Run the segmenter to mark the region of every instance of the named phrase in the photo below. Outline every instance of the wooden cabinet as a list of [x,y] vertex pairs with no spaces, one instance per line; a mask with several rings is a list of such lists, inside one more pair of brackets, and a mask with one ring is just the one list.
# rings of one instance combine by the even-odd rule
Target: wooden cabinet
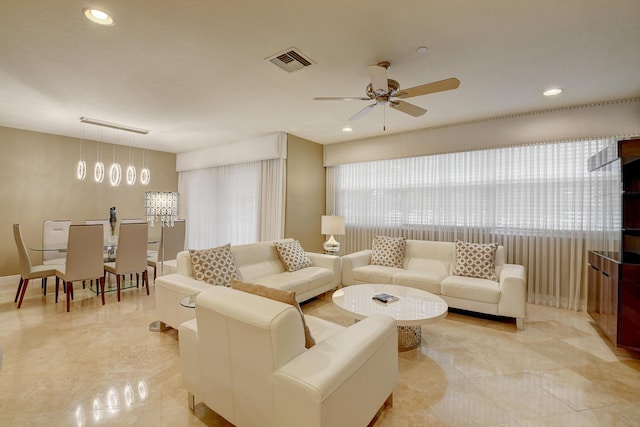
[[615,345],[640,352],[640,139],[621,140],[589,159],[589,170],[603,174],[603,183],[593,196],[599,199],[597,205],[603,208],[604,218],[597,232],[599,237],[595,239],[594,248],[589,251],[588,290],[588,312],[601,329]]

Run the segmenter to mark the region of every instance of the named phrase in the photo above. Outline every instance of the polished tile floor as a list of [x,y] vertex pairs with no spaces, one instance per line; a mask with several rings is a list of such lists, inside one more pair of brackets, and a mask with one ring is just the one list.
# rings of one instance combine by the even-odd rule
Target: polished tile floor
[[[599,334],[587,314],[538,306],[529,305],[524,331],[516,331],[514,323],[452,313],[444,320],[424,327],[422,348],[399,354],[400,379],[394,394],[394,406],[379,413],[375,426],[640,426],[640,361],[629,358],[623,351],[618,356]],[[193,414],[187,407],[187,396],[178,365],[179,356],[176,330],[153,334],[148,329],[149,323],[156,319],[153,286],[149,297],[142,289],[126,290],[119,304],[114,293],[108,294],[105,307],[89,290],[77,290],[70,313],[66,313],[64,295],[56,305],[52,294],[42,297],[38,281],[30,285],[22,309],[16,310],[13,300],[17,284],[0,285],[0,344],[5,352],[0,374],[0,426],[229,426],[225,421],[200,403]],[[353,322],[334,308],[327,294],[302,306],[306,313],[347,325]]]

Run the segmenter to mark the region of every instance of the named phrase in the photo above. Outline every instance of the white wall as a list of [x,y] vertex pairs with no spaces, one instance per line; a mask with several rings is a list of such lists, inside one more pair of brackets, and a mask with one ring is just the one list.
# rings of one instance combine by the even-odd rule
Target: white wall
[[324,146],[324,166],[385,159],[409,157],[452,152],[535,143],[565,141],[614,136],[640,136],[640,98],[606,102],[519,114],[418,130],[414,131],[335,144]]

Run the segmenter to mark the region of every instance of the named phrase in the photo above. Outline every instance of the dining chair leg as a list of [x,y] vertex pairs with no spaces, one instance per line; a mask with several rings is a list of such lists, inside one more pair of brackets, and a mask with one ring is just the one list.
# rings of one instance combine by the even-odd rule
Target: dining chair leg
[[23,284],[21,293],[18,304],[18,309],[20,308],[29,282],[29,279],[24,279],[24,283]]
[[116,281],[117,285],[117,301],[120,302],[121,296],[121,275],[118,274],[117,277]]
[[136,273],[136,287],[139,288],[139,273]]
[[98,293],[101,293],[102,297],[102,304],[105,305],[105,283],[104,278],[100,278],[98,282],[98,280],[96,280],[96,284],[97,286],[99,281],[99,284]]
[[157,271],[155,265],[153,268],[153,273],[154,283],[156,279],[156,273]]
[[73,298],[73,286],[72,282],[68,281],[66,287],[67,290],[66,295],[66,311],[69,312],[70,310],[70,298]]
[[[59,283],[59,279],[60,278],[56,277],[55,295],[55,302],[57,305],[58,299]],[[66,287],[65,288],[66,290]]]
[[143,284],[145,284],[146,288],[146,292],[148,296],[149,294],[149,287],[148,272],[149,271],[145,270],[142,275]]
[[41,279],[42,283],[43,295],[46,296],[47,288],[47,277],[44,277]]
[[19,283],[19,284],[14,301],[15,304],[18,300],[24,281],[24,280],[21,276]]

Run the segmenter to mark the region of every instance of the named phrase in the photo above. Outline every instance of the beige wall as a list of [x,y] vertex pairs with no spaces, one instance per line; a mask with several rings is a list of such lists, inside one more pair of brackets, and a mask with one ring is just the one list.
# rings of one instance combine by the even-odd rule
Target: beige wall
[[[147,164],[151,172],[151,183],[145,187],[138,182],[131,187],[124,182],[118,187],[112,187],[108,182],[96,183],[93,179],[93,166],[97,158],[98,146],[102,147],[102,158],[107,168],[113,161],[113,145],[84,140],[85,156],[89,171],[87,179],[80,181],[75,178],[76,165],[80,157],[80,139],[0,127],[0,183],[2,204],[0,218],[0,276],[19,274],[18,258],[11,224],[18,223],[22,224],[23,235],[28,247],[40,246],[42,241],[42,221],[49,219],[70,219],[74,223],[81,223],[86,219],[107,219],[110,206],[116,206],[119,221],[124,218],[143,217],[143,199],[145,191],[177,191],[178,178],[175,165],[176,154],[153,151],[146,151]],[[125,171],[129,163],[129,147],[116,145],[116,158]],[[142,149],[132,148],[133,162],[139,174],[142,167]],[[41,258],[38,253],[31,252],[33,263],[39,263]],[[159,227],[150,228],[150,236],[159,235]]]
[[323,146],[319,144],[289,134],[287,138],[287,179],[285,225],[285,237],[290,237],[299,240],[306,251],[322,252],[323,237],[320,232],[321,216],[325,214],[325,169],[323,165]]

